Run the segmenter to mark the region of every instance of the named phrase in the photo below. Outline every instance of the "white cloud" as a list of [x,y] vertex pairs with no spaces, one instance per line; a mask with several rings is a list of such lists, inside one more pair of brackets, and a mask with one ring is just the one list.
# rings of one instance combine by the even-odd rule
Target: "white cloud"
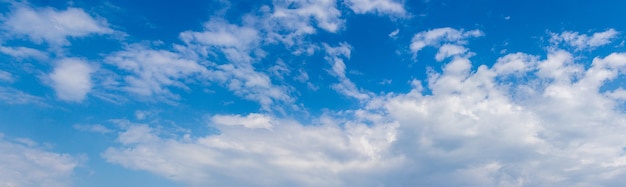
[[[42,186],[59,187],[70,186],[70,179],[74,169],[79,163],[77,159],[69,155],[50,152],[38,148],[9,141],[4,139],[0,135],[0,151],[0,165],[0,186],[15,187],[33,187]],[[21,141],[27,141],[26,138]]]
[[559,34],[551,33],[550,42],[554,44],[564,43],[565,44],[575,48],[577,50],[591,50],[596,48],[602,46],[606,45],[612,42],[612,40],[616,38],[620,33],[613,29],[609,29],[602,32],[597,32],[590,36],[583,34],[579,34],[578,32],[566,31]]
[[[188,31],[181,33],[181,39],[188,45],[179,47],[182,52],[191,51],[202,59],[213,59],[217,58],[219,63],[207,63],[210,73],[205,74],[205,77],[212,81],[219,83],[237,95],[259,103],[263,109],[268,111],[275,107],[275,103],[289,104],[294,100],[289,94],[289,88],[285,86],[275,85],[268,74],[256,70],[253,63],[264,57],[264,52],[261,48],[261,40],[260,31],[252,27],[244,25],[237,25],[218,20],[211,20],[205,24],[205,28],[202,32]],[[226,56],[226,61],[219,59],[220,54]]]
[[[337,8],[337,4],[335,0],[321,0],[317,1],[301,0],[274,0],[273,5],[274,11],[272,14],[272,18],[285,22],[280,25],[280,26],[288,28],[290,30],[297,30],[302,32],[311,33],[315,31],[309,24],[310,20],[314,20],[318,27],[330,32],[337,32],[345,21],[340,18],[341,13]],[[303,28],[297,28],[303,26]]]
[[39,60],[44,60],[48,58],[48,57],[45,53],[40,51],[36,49],[24,47],[10,47],[0,46],[0,52],[8,55],[13,57],[17,59],[26,59],[31,58]]
[[383,14],[392,15],[403,16],[407,13],[403,6],[402,2],[398,2],[397,0],[345,0],[346,5],[357,14],[364,14],[368,13]]
[[47,76],[50,80],[50,84],[54,89],[58,98],[62,100],[75,102],[79,102],[85,99],[88,93],[91,91],[92,87],[91,75],[96,69],[81,59],[71,58],[66,58],[58,61],[53,71]]
[[114,132],[114,131],[102,125],[98,124],[91,124],[93,125],[85,124],[76,124],[72,126],[79,131],[89,132],[93,132],[96,133],[105,134]]
[[538,57],[530,55],[523,53],[516,53],[512,54],[509,54],[499,58],[492,68],[495,72],[501,75],[504,75],[516,73],[524,73],[528,71],[536,65],[535,63],[538,61]]
[[206,68],[193,60],[185,58],[178,53],[164,50],[155,50],[142,46],[131,46],[122,51],[115,52],[105,58],[105,62],[116,66],[122,72],[124,83],[122,86],[126,91],[133,93],[139,96],[151,98],[153,95],[157,98],[166,100],[177,99],[179,96],[171,92],[167,87],[176,87],[185,89],[187,88],[185,80],[191,77],[200,77],[208,72]]
[[[202,56],[214,56],[218,52],[222,52],[230,62],[245,63],[249,63],[254,59],[251,55],[259,45],[261,39],[257,29],[251,27],[234,25],[218,19],[212,19],[212,20],[204,24],[204,30],[200,32],[190,31],[185,31],[180,34],[180,38],[191,48]],[[219,51],[215,50],[216,47]]]
[[0,87],[0,101],[9,104],[34,104],[45,105],[44,100],[43,98],[31,95],[22,91],[13,88],[7,87]]
[[136,112],[135,110],[135,116],[137,120],[143,120],[151,118],[158,114],[158,112],[154,111],[137,110]]
[[468,52],[468,49],[462,46],[458,45],[448,44],[443,44],[439,49],[435,57],[436,60],[440,62],[447,58],[460,55],[465,54]]
[[13,75],[10,73],[6,71],[0,70],[0,82],[8,82],[10,83],[14,81]]
[[340,45],[336,47],[329,46],[328,44],[324,44],[327,55],[325,58],[326,60],[332,67],[331,75],[336,76],[340,83],[333,84],[331,87],[341,94],[361,100],[366,100],[370,98],[370,93],[366,91],[359,89],[346,75],[346,66],[343,59],[349,59],[351,52],[351,46],[346,43],[340,43]]
[[33,41],[39,43],[43,41],[56,45],[68,45],[67,37],[84,37],[93,34],[110,34],[114,32],[108,25],[106,21],[97,19],[88,14],[84,10],[77,8],[69,8],[65,10],[58,10],[49,7],[45,8],[39,8],[35,9],[22,5],[17,5],[6,16],[2,24],[4,29],[13,35],[22,36],[26,36]]
[[397,38],[397,34],[398,35],[400,31],[401,30],[397,29],[393,31],[388,35],[390,38],[395,38],[393,39]]
[[289,48],[294,47],[292,53],[298,55],[303,54],[312,55],[317,46],[309,41],[304,41],[305,36],[317,33],[318,28],[328,32],[334,33],[339,31],[344,27],[345,21],[341,17],[341,11],[338,9],[336,0],[322,0],[318,1],[300,0],[274,0],[271,6],[263,6],[261,9],[263,15],[253,19],[249,17],[248,23],[253,23],[265,33],[264,41],[271,43],[279,42],[284,44]]
[[[218,125],[222,134],[203,137],[176,140],[159,137],[157,130],[140,124],[132,126],[120,135],[119,141],[124,144],[124,148],[110,148],[102,155],[108,161],[130,168],[149,171],[167,178],[194,186],[210,185],[225,186],[342,186],[349,184],[362,186],[377,182],[376,178],[369,179],[364,177],[377,173],[385,172],[387,168],[397,167],[401,157],[387,158],[386,148],[394,141],[393,124],[371,127],[358,123],[346,124],[343,128],[329,124],[320,124],[316,126],[304,126],[293,121],[277,119],[261,114],[251,114],[246,117],[238,116],[214,116],[211,121],[228,122]],[[233,125],[233,119],[238,122],[250,121],[246,124],[264,125],[271,123],[271,132],[263,128],[251,128],[241,125]],[[363,176],[349,179],[348,176]],[[340,176],[346,176],[346,180],[342,180]]]
[[447,27],[445,28],[439,28],[421,32],[414,35],[411,42],[410,46],[410,50],[415,54],[421,50],[425,47],[429,46],[434,47],[439,47],[443,44],[463,45],[467,43],[466,39],[478,37],[485,35],[479,30],[473,30],[467,31],[454,29]]
[[[406,93],[387,93],[365,99],[361,109],[330,112],[315,118],[311,124],[304,124],[264,114],[232,115],[217,115],[212,117],[212,123],[220,130],[220,134],[195,137],[184,135],[174,137],[161,135],[158,128],[135,124],[122,131],[118,139],[122,146],[109,148],[103,155],[108,161],[128,168],[148,171],[167,178],[194,186],[210,185],[223,186],[490,186],[613,186],[621,184],[626,173],[623,134],[626,130],[626,114],[616,106],[623,105],[623,89],[605,90],[604,85],[626,73],[626,53],[616,53],[594,59],[590,66],[584,66],[585,62],[577,62],[571,53],[553,48],[547,55],[511,54],[498,59],[492,67],[482,65],[473,68],[467,56],[457,55],[444,64],[442,72],[430,72],[424,88],[418,80],[412,81],[413,89]],[[328,56],[347,58],[346,49],[340,46],[328,48]],[[334,67],[330,71],[338,77],[345,76],[345,67],[335,61],[329,61]]]
[[215,124],[219,125],[234,126],[242,126],[253,129],[260,128],[270,129],[272,126],[272,119],[268,116],[261,114],[253,113],[244,117],[240,115],[216,115],[211,118],[211,121]]

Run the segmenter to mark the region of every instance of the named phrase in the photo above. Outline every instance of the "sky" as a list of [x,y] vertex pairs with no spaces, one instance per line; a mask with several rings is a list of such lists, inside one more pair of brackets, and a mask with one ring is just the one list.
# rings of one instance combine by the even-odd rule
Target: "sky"
[[0,0],[0,187],[32,187],[237,186],[365,186],[619,186],[626,182],[626,24],[625,1],[518,0],[419,0],[413,1],[391,0],[194,0],[180,1],[150,0],[91,0],[87,1],[35,0]]

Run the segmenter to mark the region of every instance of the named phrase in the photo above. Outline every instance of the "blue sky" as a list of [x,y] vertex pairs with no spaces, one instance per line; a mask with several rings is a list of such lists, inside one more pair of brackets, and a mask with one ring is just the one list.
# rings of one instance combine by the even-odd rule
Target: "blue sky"
[[41,186],[94,186],[386,186],[614,186],[624,183],[626,172],[626,133],[625,92],[626,52],[623,1],[479,1],[429,0],[411,1],[389,0],[302,0],[232,1],[218,0],[173,2],[160,0],[24,1],[0,0],[0,186],[20,187]]

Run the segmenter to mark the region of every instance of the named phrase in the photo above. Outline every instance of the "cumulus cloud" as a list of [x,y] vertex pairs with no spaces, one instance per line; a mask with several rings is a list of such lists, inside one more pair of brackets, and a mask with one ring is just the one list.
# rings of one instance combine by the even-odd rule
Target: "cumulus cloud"
[[[69,155],[56,153],[43,150],[39,148],[7,140],[3,138],[0,133],[0,151],[0,165],[0,186],[15,187],[33,187],[42,186],[59,187],[70,186],[70,179],[75,168],[80,163],[77,159]],[[20,142],[25,142],[26,138]]]
[[62,100],[74,102],[79,102],[85,99],[88,93],[91,91],[92,87],[91,75],[96,69],[83,60],[75,58],[66,58],[58,61],[53,71],[48,76],[51,85],[55,91],[58,98]]
[[[349,184],[367,185],[369,181],[376,183],[375,179],[367,180],[363,177],[356,177],[349,181],[343,180],[338,176],[366,176],[382,172],[391,167],[397,167],[402,157],[386,158],[386,149],[394,139],[393,125],[383,125],[375,127],[368,127],[364,124],[348,124],[341,128],[332,124],[320,124],[316,126],[304,126],[294,121],[278,119],[262,114],[250,114],[246,117],[238,116],[215,116],[210,119],[220,128],[220,135],[176,140],[159,137],[157,129],[136,123],[120,135],[119,140],[125,147],[109,148],[103,153],[103,157],[109,161],[130,168],[150,171],[167,178],[194,186],[208,185],[231,186],[341,186]],[[272,124],[271,131],[257,126]]]
[[[605,90],[603,86],[624,74],[626,69],[626,53],[614,53],[607,56],[594,58],[590,66],[585,66],[569,52],[561,49],[550,49],[545,56],[520,53],[510,54],[500,58],[492,66],[482,65],[473,68],[468,56],[471,51],[457,52],[446,62],[441,72],[431,71],[423,87],[420,80],[411,81],[413,87],[409,92],[372,95],[359,109],[329,112],[306,124],[265,114],[229,115],[212,115],[209,123],[219,129],[219,134],[192,137],[188,135],[166,136],[155,127],[143,124],[134,124],[122,131],[117,139],[121,145],[112,147],[103,153],[104,159],[128,168],[143,170],[193,186],[209,185],[228,186],[462,186],[611,186],[622,184],[626,174],[623,135],[626,130],[626,114],[617,107],[623,104],[623,88]],[[443,47],[445,42],[459,42],[463,37],[445,35],[425,38],[443,42],[432,42],[426,46]],[[328,54],[347,55],[342,47],[330,47]],[[346,69],[339,63],[331,70],[339,78]]]
[[378,14],[382,14],[402,16],[406,14],[406,11],[403,6],[402,2],[398,2],[397,0],[347,0],[343,2],[352,10],[356,13],[359,14],[373,13]]
[[2,26],[4,30],[13,35],[20,36],[25,36],[35,42],[40,43],[44,41],[51,44],[58,45],[64,45],[68,44],[67,37],[84,37],[93,34],[112,34],[114,31],[108,27],[108,23],[104,20],[97,19],[87,13],[83,9],[77,8],[69,8],[65,10],[58,10],[50,7],[42,8],[32,8],[25,5],[17,5],[6,15],[3,21]]
[[603,32],[599,32],[589,35],[581,34],[577,32],[567,31],[558,34],[556,33],[551,33],[550,42],[554,44],[558,44],[562,43],[571,47],[573,47],[577,50],[589,50],[594,49],[598,47],[606,45],[612,42],[612,40],[616,38],[619,34],[615,29],[609,29]]

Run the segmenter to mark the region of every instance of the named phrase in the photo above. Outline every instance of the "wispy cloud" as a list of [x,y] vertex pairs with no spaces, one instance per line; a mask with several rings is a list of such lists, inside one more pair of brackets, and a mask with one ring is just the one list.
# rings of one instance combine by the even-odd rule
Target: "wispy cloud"
[[612,40],[616,38],[620,33],[613,29],[609,29],[605,31],[593,33],[592,35],[579,34],[578,32],[567,31],[560,33],[550,33],[551,35],[550,42],[554,44],[558,44],[562,43],[571,47],[573,47],[577,50],[591,50],[596,48],[602,46],[606,45],[612,42]]
[[[51,152],[47,151],[31,146],[12,142],[7,140],[0,136],[0,149],[3,150],[0,154],[0,179],[1,186],[21,187],[40,186],[62,187],[71,185],[71,179],[74,169],[79,165],[80,161],[70,155]],[[37,144],[34,142],[24,139],[21,141],[28,141],[28,144]]]

